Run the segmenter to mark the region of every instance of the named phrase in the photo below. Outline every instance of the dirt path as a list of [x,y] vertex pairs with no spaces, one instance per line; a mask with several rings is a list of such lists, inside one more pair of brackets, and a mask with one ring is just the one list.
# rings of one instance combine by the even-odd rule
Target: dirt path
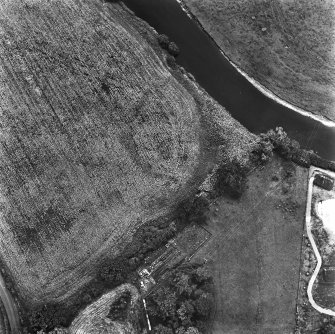
[[323,308],[316,304],[313,297],[312,291],[314,283],[322,265],[322,259],[319,252],[311,231],[312,226],[311,225],[311,211],[312,199],[313,185],[314,179],[317,174],[321,172],[323,173],[327,173],[327,171],[321,170],[317,168],[312,167],[310,171],[308,193],[307,197],[306,218],[306,224],[307,234],[312,246],[312,247],[317,259],[317,265],[312,275],[307,288],[307,293],[309,301],[314,308],[321,313],[326,314],[331,316],[335,316],[335,312],[329,309]]

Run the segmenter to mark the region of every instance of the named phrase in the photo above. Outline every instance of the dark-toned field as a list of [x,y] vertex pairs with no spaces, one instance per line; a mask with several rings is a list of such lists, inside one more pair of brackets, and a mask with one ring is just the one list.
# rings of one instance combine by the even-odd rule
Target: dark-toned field
[[301,243],[303,231],[308,177],[308,171],[291,163],[275,157],[264,168],[255,170],[249,177],[248,188],[239,201],[223,197],[218,199],[211,207],[207,228],[214,236],[200,252],[196,258],[207,258],[211,264],[216,292],[216,308],[212,325],[213,333],[220,334],[243,334],[260,333],[287,334],[294,333],[296,302],[299,280]]
[[159,48],[155,32],[144,23],[136,18],[121,4],[108,4],[99,0],[12,1],[7,0],[0,3],[0,98],[1,119],[0,200],[0,255],[22,298],[28,306],[66,299],[92,279],[99,261],[116,256],[131,239],[135,229],[143,223],[170,213],[180,201],[195,192],[212,166],[219,145],[229,158],[245,159],[253,137],[179,69],[172,71],[167,65],[166,54]]
[[334,108],[335,104],[335,66],[334,49],[335,31],[334,27],[335,5],[333,0],[319,1],[297,0],[299,1],[267,0],[256,1],[242,0],[235,1],[225,0],[184,0],[191,11],[198,18],[205,29],[215,40],[229,58],[244,71],[274,93],[284,100],[313,113],[330,119],[335,120]]

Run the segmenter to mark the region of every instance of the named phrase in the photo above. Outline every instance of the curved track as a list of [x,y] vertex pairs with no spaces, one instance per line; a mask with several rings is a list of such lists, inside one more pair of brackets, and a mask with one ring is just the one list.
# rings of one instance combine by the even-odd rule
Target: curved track
[[0,273],[0,297],[4,305],[10,325],[11,330],[11,334],[19,334],[20,332],[20,323],[18,314],[16,306],[14,301],[12,297],[7,289],[3,278]]
[[308,284],[307,291],[308,299],[311,304],[318,312],[332,316],[335,316],[335,312],[332,310],[323,308],[316,303],[313,297],[312,290],[314,283],[322,265],[322,260],[321,256],[319,252],[311,231],[311,209],[312,201],[313,183],[315,176],[319,173],[323,173],[327,172],[313,167],[310,171],[308,191],[307,199],[306,216],[306,228],[308,237],[311,243],[312,247],[317,259],[317,264],[315,269]]

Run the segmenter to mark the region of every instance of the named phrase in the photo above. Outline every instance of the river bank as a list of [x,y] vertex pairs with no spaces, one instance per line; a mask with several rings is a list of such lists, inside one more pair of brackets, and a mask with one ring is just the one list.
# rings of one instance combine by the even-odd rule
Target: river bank
[[199,85],[205,89],[212,97],[228,110],[230,114],[250,131],[256,134],[263,133],[279,126],[285,129],[290,138],[297,140],[303,149],[312,150],[323,158],[329,160],[335,160],[335,150],[329,144],[335,141],[335,127],[326,122],[316,120],[302,112],[293,112],[291,108],[286,107],[284,102],[277,101],[269,97],[270,93],[265,94],[265,90],[262,92],[243,75],[233,65],[222,53],[215,42],[187,12],[180,1],[170,0],[159,2],[152,0],[124,0],[125,4],[139,17],[147,23],[160,34],[165,34],[180,47],[180,53],[176,60],[178,64],[193,76]]
[[261,92],[265,95],[270,98],[277,103],[290,109],[300,114],[310,118],[325,125],[325,126],[335,128],[335,122],[326,118],[322,116],[316,115],[293,104],[281,98],[268,88],[261,84],[261,83],[241,69],[225,52],[219,45],[212,35],[209,33],[199,19],[194,15],[189,7],[184,0],[176,0],[191,19],[195,21],[200,27],[216,45],[225,59],[227,59],[232,66],[245,78],[255,87]]

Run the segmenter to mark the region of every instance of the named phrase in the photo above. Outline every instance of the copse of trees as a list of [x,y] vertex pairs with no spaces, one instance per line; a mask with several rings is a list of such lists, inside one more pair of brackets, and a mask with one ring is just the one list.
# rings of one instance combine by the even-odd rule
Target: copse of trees
[[184,228],[185,226],[194,224],[201,225],[205,225],[207,221],[207,214],[209,210],[209,205],[210,203],[207,197],[201,195],[199,196],[195,196],[192,200],[188,200],[181,202],[176,211],[177,215],[176,220],[178,229],[180,230]]
[[55,327],[64,326],[66,325],[66,316],[62,309],[56,304],[47,304],[49,305],[44,305],[32,311],[29,315],[29,321],[30,325],[29,332],[34,333],[41,331],[51,332]]
[[322,158],[314,152],[302,149],[297,141],[290,138],[282,127],[277,127],[275,130],[271,130],[259,136],[259,140],[255,148],[252,152],[252,159],[256,162],[264,163],[272,156],[271,149],[285,159],[292,161],[301,166],[308,168],[312,165],[318,167],[335,171],[335,163]]
[[206,323],[213,309],[214,302],[212,278],[204,266],[197,264],[188,264],[174,270],[170,275],[165,284],[148,296],[147,303],[149,316],[153,326],[153,333],[158,334],[166,333],[191,334],[199,334],[204,332],[206,328]]

